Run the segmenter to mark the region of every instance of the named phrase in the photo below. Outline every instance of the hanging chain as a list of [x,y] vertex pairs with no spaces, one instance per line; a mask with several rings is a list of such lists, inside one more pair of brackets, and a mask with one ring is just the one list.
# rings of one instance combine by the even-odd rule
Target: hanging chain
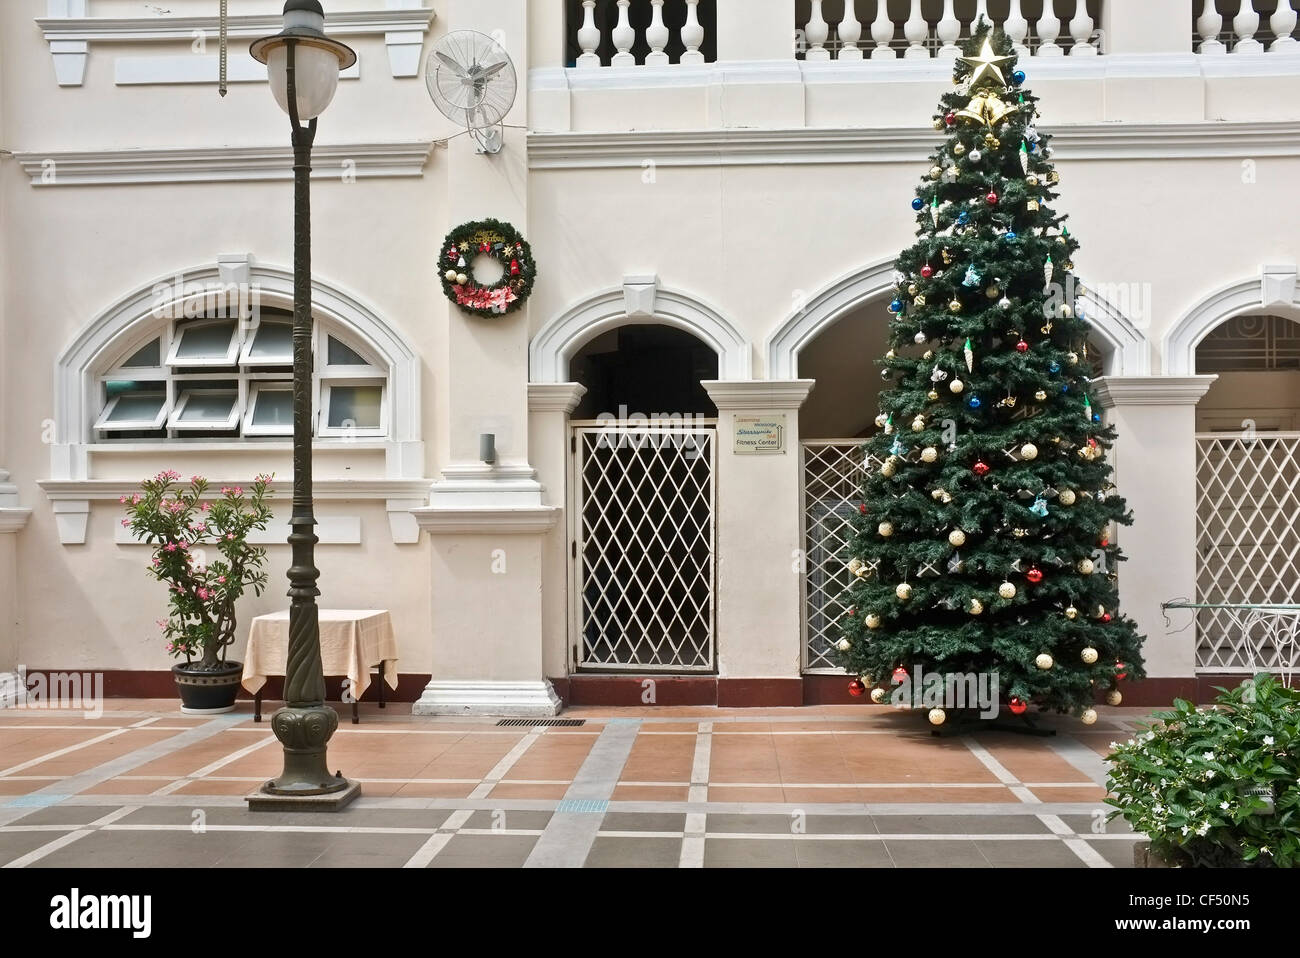
[[223,98],[227,93],[227,0],[220,0],[219,27],[219,93]]

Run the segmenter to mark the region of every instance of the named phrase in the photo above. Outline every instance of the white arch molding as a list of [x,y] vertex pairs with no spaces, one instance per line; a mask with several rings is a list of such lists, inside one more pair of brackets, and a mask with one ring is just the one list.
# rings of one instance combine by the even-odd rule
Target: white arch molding
[[[842,277],[810,297],[803,308],[792,313],[769,338],[766,344],[767,376],[773,379],[798,379],[798,357],[800,352],[825,329],[853,310],[892,291],[895,267],[893,258],[877,261]],[[1140,376],[1150,374],[1150,346],[1141,330],[1118,309],[1092,293],[1085,282],[1083,299],[1085,316],[1095,332],[1110,348],[1106,371],[1109,375]]]
[[[194,288],[243,283],[257,291],[261,304],[293,310],[293,270],[254,262],[251,255],[222,256],[218,263],[177,271],[136,289],[91,320],[60,354],[55,367],[55,415],[51,470],[51,479],[86,479],[85,445],[91,437],[95,401],[94,384],[96,372],[109,355],[140,334],[145,326],[159,322],[155,312],[191,299]],[[420,424],[420,364],[417,354],[377,312],[346,291],[320,280],[312,281],[312,313],[316,317],[330,320],[362,339],[388,366],[388,392],[391,399],[389,444],[392,449],[389,470],[391,476],[418,476],[423,469]],[[157,298],[161,287],[180,291],[170,302]]]
[[1162,345],[1165,374],[1171,376],[1191,376],[1196,374],[1196,350],[1202,340],[1222,323],[1238,315],[1278,307],[1300,309],[1300,299],[1297,295],[1297,264],[1263,264],[1258,276],[1238,281],[1220,288],[1201,299],[1166,333]]
[[750,344],[737,328],[716,309],[688,294],[660,287],[656,277],[629,277],[621,287],[605,290],[575,304],[546,324],[532,339],[529,349],[530,381],[534,383],[557,383],[569,381],[569,361],[588,342],[606,331],[627,325],[657,324],[670,326],[690,333],[712,348],[719,357],[719,378],[726,380],[747,380],[751,378],[752,361]]

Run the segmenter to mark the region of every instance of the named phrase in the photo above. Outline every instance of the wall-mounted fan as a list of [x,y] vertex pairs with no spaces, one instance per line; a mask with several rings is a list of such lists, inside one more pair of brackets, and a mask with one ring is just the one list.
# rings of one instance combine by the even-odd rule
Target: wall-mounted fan
[[427,57],[425,72],[426,85],[435,105],[447,118],[464,125],[482,153],[493,154],[500,152],[503,144],[503,119],[513,104],[516,93],[516,74],[510,58],[504,48],[489,36],[475,31],[456,31],[441,37]]

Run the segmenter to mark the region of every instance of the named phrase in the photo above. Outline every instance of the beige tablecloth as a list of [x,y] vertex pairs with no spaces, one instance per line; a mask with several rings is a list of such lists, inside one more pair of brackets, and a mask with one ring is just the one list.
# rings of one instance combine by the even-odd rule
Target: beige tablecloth
[[[392,690],[398,687],[397,646],[389,612],[382,610],[332,610],[321,609],[319,613],[323,674],[327,676],[348,676],[352,698],[361,699],[370,683],[369,669],[382,662],[384,678]],[[288,639],[289,614],[287,610],[257,617],[252,620],[241,682],[245,690],[255,694],[263,687],[267,676],[285,674]]]

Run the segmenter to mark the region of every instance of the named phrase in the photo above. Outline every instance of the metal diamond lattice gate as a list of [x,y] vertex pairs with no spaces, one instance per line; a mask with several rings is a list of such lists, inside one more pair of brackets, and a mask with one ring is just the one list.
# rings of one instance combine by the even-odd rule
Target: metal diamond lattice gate
[[1277,606],[1296,606],[1300,594],[1300,433],[1249,434],[1204,434],[1197,436],[1197,603],[1209,606],[1196,609],[1197,668],[1204,671],[1245,672],[1261,668],[1296,668],[1293,625],[1290,640],[1282,640],[1275,626],[1278,615],[1261,615],[1256,607],[1275,612]]
[[861,499],[864,459],[864,440],[858,439],[809,440],[802,444],[804,490],[805,572],[804,622],[805,634],[805,671],[841,671],[833,659],[832,645],[838,638],[836,622],[848,610],[844,598],[850,582],[848,544],[851,534],[851,521]]
[[715,431],[709,426],[641,426],[620,423],[574,429],[574,505],[571,529],[576,593],[573,603],[580,669],[686,672],[714,669],[714,494]]

